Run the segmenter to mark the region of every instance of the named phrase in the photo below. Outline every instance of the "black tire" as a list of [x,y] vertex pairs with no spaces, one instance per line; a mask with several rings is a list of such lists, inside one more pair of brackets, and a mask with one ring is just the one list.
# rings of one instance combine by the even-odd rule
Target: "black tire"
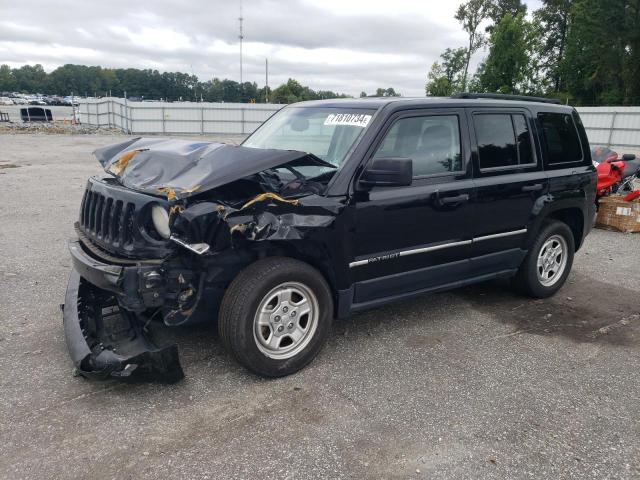
[[[547,298],[555,294],[564,284],[570,272],[572,266],[575,250],[574,238],[571,229],[563,222],[553,220],[547,222],[543,225],[518,271],[514,278],[513,283],[517,290],[526,295],[536,298]],[[561,236],[566,244],[566,262],[561,274],[557,277],[552,285],[545,285],[539,277],[538,272],[539,268],[537,264],[540,253],[546,242],[554,236]]]
[[[255,262],[240,272],[227,289],[221,304],[218,320],[218,329],[220,338],[227,349],[238,362],[253,372],[266,377],[278,377],[291,374],[305,367],[321,350],[329,333],[333,317],[333,302],[331,292],[324,278],[316,269],[305,263],[291,258],[281,257],[270,257]],[[293,282],[304,286],[314,294],[318,308],[314,331],[309,330],[302,349],[289,358],[272,358],[262,350],[268,347],[259,346],[258,333],[254,333],[254,320],[259,308],[267,295],[282,284],[289,284]],[[302,323],[302,314],[298,320]],[[271,334],[275,334],[275,330],[270,330]],[[289,322],[289,317],[282,322]]]

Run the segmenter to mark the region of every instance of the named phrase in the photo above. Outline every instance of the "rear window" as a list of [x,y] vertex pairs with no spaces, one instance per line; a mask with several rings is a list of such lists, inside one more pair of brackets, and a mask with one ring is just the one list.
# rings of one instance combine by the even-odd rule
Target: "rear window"
[[546,156],[549,164],[578,162],[583,159],[582,150],[576,126],[571,115],[567,114],[549,113],[539,113],[538,118],[542,129],[543,137],[542,141]]
[[531,136],[525,116],[521,114],[503,114],[474,114],[474,125],[477,139],[480,164],[481,169],[487,169],[507,167],[516,167],[535,163],[532,149]]

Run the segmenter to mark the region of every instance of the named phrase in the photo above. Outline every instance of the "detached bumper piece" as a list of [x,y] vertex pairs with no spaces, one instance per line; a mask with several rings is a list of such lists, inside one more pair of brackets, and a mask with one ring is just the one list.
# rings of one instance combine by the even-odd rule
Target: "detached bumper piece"
[[[184,377],[176,344],[163,347],[156,346],[148,336],[144,327],[145,317],[120,308],[113,292],[98,287],[86,280],[74,269],[71,273],[67,289],[63,313],[64,331],[69,352],[79,374],[90,379],[101,379],[116,378],[132,381],[151,381],[165,383],[175,383]],[[117,272],[105,272],[107,277]]]

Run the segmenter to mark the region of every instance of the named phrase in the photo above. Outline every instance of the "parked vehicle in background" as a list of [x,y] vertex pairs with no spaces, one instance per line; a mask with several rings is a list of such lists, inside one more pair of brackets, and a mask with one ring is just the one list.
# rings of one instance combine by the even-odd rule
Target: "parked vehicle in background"
[[29,104],[32,105],[39,105],[44,106],[48,104],[41,98],[43,97],[33,97],[29,99]]
[[77,97],[67,96],[63,98],[62,99],[62,104],[68,106],[74,106],[78,105]]
[[19,94],[14,94],[11,98],[15,105],[24,105],[29,103],[27,99],[22,96],[18,95]]
[[145,327],[159,320],[169,326],[217,321],[221,341],[241,364],[260,375],[276,377],[293,373],[308,364],[322,348],[334,318],[423,294],[497,278],[511,278],[516,289],[539,299],[554,295],[566,281],[576,252],[591,229],[595,212],[596,174],[584,128],[575,109],[542,99],[494,95],[469,95],[453,98],[330,100],[295,104],[280,110],[239,146],[187,140],[133,139],[94,152],[108,175],[89,179],[76,225],[78,238],[69,243],[74,268],[69,281],[64,308],[64,329],[71,356],[80,374],[94,378],[154,375],[171,382],[183,377],[175,345],[159,348],[146,337]]
[[49,106],[59,106],[64,105],[62,97],[54,96],[45,96],[44,98],[43,96],[43,101]]
[[8,106],[10,105],[14,105],[14,103],[12,99],[8,97],[0,97],[0,105]]

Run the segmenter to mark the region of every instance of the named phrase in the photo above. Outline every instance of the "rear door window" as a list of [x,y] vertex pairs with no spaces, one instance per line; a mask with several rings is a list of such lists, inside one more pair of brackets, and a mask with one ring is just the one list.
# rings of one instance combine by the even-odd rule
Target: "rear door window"
[[583,158],[583,154],[576,126],[571,115],[567,114],[549,113],[539,113],[538,118],[542,131],[542,141],[547,160],[549,164],[580,162]]
[[530,130],[526,118],[523,114],[497,113],[482,113],[474,115],[474,126],[476,135],[480,165],[481,170],[500,168],[517,167],[535,164],[535,158],[533,154]]

